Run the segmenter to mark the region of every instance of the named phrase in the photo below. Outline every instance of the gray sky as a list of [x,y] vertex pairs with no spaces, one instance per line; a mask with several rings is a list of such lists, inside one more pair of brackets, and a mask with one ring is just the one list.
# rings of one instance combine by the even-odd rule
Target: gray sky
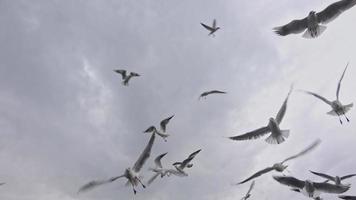
[[[331,23],[320,39],[306,40],[297,35],[281,38],[272,33],[272,27],[284,24],[295,18],[305,17],[311,9],[321,10],[333,0],[308,0],[290,1],[272,0],[228,0],[220,1],[194,0],[167,1],[161,0],[101,0],[51,1],[1,0],[0,5],[0,84],[0,180],[8,184],[0,188],[0,199],[13,200],[60,200],[169,199],[226,200],[242,198],[250,184],[234,187],[230,184],[239,181],[254,173],[297,152],[318,138],[324,140],[317,150],[302,158],[288,163],[291,174],[301,179],[322,180],[309,174],[308,169],[339,175],[355,173],[355,112],[347,113],[352,122],[341,126],[337,118],[326,115],[330,108],[315,98],[296,92],[291,96],[287,113],[281,127],[292,131],[287,141],[280,145],[269,145],[261,139],[255,141],[235,142],[223,137],[241,134],[268,124],[268,117],[275,116],[293,81],[296,88],[312,90],[328,98],[334,98],[337,82],[347,62],[351,62],[342,84],[341,99],[345,104],[354,101],[356,88],[355,31],[356,7],[345,13]],[[189,177],[158,180],[145,190],[139,189],[139,193],[134,197],[130,188],[125,188],[123,180],[78,196],[76,192],[80,186],[89,181],[121,174],[125,168],[133,165],[149,139],[142,131],[172,114],[176,114],[168,129],[171,135],[166,144],[158,137],[153,148],[152,157],[169,151],[163,162],[167,165],[175,161],[184,159],[188,154],[200,148],[204,149],[194,160],[195,166],[189,170]],[[308,199],[273,181],[270,174],[257,179],[252,199]],[[114,68],[123,68],[140,73],[142,77],[133,79],[129,87],[122,87],[119,75],[112,73]],[[200,22],[210,23],[215,17],[221,27],[214,39],[200,26]],[[211,89],[227,90],[229,94],[222,96],[212,96],[205,101],[196,101],[201,92]],[[154,164],[151,157],[142,171],[145,178],[152,176],[147,168]],[[356,188],[351,188],[348,194],[356,194]],[[325,199],[334,199],[326,194]]]

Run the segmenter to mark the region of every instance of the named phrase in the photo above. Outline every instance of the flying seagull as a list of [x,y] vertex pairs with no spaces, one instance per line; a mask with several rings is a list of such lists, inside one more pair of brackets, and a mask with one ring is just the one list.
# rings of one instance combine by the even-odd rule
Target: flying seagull
[[318,13],[314,11],[311,11],[308,16],[303,19],[294,20],[287,24],[286,25],[274,28],[274,30],[278,35],[285,36],[289,34],[298,34],[302,32],[307,29],[303,35],[304,38],[316,38],[324,32],[327,27],[320,24],[326,24],[330,22],[340,15],[340,14],[354,6],[356,4],[356,0],[341,0],[330,5],[322,11]]
[[309,181],[311,180],[302,181],[296,178],[289,176],[273,176],[274,179],[280,183],[287,186],[292,187],[294,191],[299,191],[306,196],[312,198],[317,199],[320,195],[320,193],[327,193],[340,194],[345,192],[349,190],[350,186],[340,185],[335,185],[327,183],[320,183]]
[[184,176],[188,176],[188,175],[184,170],[185,168],[189,168],[193,167],[193,163],[192,165],[191,162],[195,157],[201,150],[201,149],[198,150],[190,154],[188,158],[181,162],[177,162],[173,163],[173,165],[180,174]]
[[237,185],[245,183],[249,181],[262,175],[270,172],[274,170],[278,172],[282,172],[289,166],[285,165],[284,164],[284,163],[293,159],[295,159],[306,154],[317,147],[321,142],[322,141],[318,139],[305,149],[297,154],[289,157],[281,162],[277,163],[275,163],[272,167],[268,167],[262,170],[261,170],[254,174],[250,177],[238,183],[237,184]]
[[156,127],[155,126],[151,126],[144,131],[144,133],[155,133],[161,137],[162,137],[165,142],[167,142],[167,139],[166,138],[170,136],[170,135],[166,133],[166,129],[168,124],[170,121],[174,116],[174,115],[171,116],[164,119],[160,122],[160,127],[161,131],[158,131]]
[[340,177],[338,176],[332,176],[322,173],[315,172],[313,171],[309,171],[315,175],[322,177],[328,180],[325,182],[331,181],[335,182],[336,185],[341,185],[341,181],[352,177],[356,176],[356,174],[352,174]]
[[202,26],[210,32],[209,35],[215,36],[214,34],[218,29],[219,31],[220,27],[217,27],[216,20],[215,18],[213,21],[213,22],[212,26],[209,26],[203,23],[200,23]]
[[119,176],[113,177],[109,179],[105,180],[95,180],[88,183],[84,185],[79,189],[78,193],[79,193],[94,189],[98,186],[106,184],[111,183],[121,178],[125,178],[129,181],[125,184],[131,184],[133,189],[134,194],[136,194],[136,190],[135,187],[139,185],[139,182],[141,184],[144,189],[145,187],[146,186],[142,183],[141,178],[139,175],[139,173],[144,164],[150,156],[151,150],[154,143],[155,138],[155,134],[152,134],[148,143],[144,150],[141,154],[139,158],[136,162],[132,168],[127,168],[123,174]]
[[123,82],[122,80],[122,83],[123,85],[128,86],[129,82],[129,81],[132,77],[136,77],[140,76],[139,74],[134,72],[130,72],[129,76],[128,74],[127,76],[127,71],[125,70],[120,69],[116,69],[116,70],[113,71],[120,74],[121,74]]
[[251,184],[249,189],[245,196],[240,200],[246,200],[250,198],[252,189],[254,188],[255,182],[254,180]]
[[356,196],[352,196],[340,195],[339,197],[340,199],[351,200],[356,200]]
[[321,100],[327,104],[331,106],[332,110],[327,113],[328,114],[334,116],[338,116],[339,120],[342,125],[343,122],[340,116],[343,115],[346,119],[348,123],[350,121],[346,115],[347,112],[353,107],[353,103],[347,104],[349,105],[344,105],[340,102],[339,97],[340,90],[341,86],[341,82],[343,79],[348,66],[348,64],[347,64],[340,79],[338,83],[336,94],[336,100],[332,101],[330,101],[327,99],[317,94],[312,92],[300,90]]
[[155,165],[155,168],[150,168],[151,171],[155,173],[149,180],[147,183],[149,185],[160,175],[162,179],[167,173],[167,170],[163,168],[161,161],[161,159],[168,153],[163,153],[165,154],[162,154],[156,157],[154,161]]
[[205,98],[209,95],[214,94],[226,94],[226,92],[217,90],[210,90],[212,91],[207,91],[202,93],[199,97],[199,99],[204,98]]
[[233,140],[239,140],[237,141],[243,140],[247,140],[256,139],[265,135],[271,132],[270,136],[265,139],[266,142],[270,144],[278,144],[282,143],[286,140],[285,139],[289,137],[289,130],[281,130],[279,126],[286,112],[287,108],[287,103],[290,95],[293,89],[293,86],[291,86],[290,90],[285,100],[276,117],[276,118],[271,117],[267,126],[258,129],[251,132],[246,133],[242,135],[230,137],[229,138]]

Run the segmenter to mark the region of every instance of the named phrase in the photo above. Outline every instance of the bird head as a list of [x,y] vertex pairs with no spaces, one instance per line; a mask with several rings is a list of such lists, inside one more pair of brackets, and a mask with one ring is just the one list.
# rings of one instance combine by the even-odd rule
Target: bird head
[[308,194],[311,198],[312,197],[314,193],[314,189],[315,191],[313,184],[313,182],[309,180],[306,180],[305,183],[305,190]]
[[314,11],[310,11],[309,14],[309,16],[313,16],[317,13]]

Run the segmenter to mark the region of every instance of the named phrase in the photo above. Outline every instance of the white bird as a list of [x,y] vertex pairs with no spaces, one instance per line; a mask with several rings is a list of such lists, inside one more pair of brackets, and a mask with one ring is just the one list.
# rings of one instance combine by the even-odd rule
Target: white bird
[[165,154],[162,154],[156,157],[154,161],[155,165],[155,167],[154,168],[150,168],[151,171],[155,173],[148,181],[147,184],[149,185],[160,175],[162,179],[165,175],[166,175],[168,170],[164,169],[162,165],[161,160],[167,153],[163,153]]
[[144,131],[144,133],[155,133],[160,136],[160,137],[164,139],[165,142],[167,142],[167,139],[166,138],[170,136],[170,135],[166,133],[166,129],[168,124],[170,121],[174,116],[175,115],[173,115],[169,117],[164,119],[160,122],[160,127],[161,131],[158,131],[156,127],[155,126],[151,126]]
[[284,164],[284,163],[293,159],[295,159],[306,154],[317,147],[321,142],[321,140],[317,139],[319,140],[314,141],[312,144],[302,151],[297,154],[290,157],[289,157],[281,162],[277,163],[275,163],[272,167],[268,167],[264,169],[259,171],[248,178],[238,183],[237,184],[237,185],[245,183],[249,181],[262,175],[270,172],[274,170],[278,172],[282,172],[289,166],[285,165]]
[[243,140],[247,140],[256,139],[265,135],[271,132],[270,136],[265,139],[266,142],[270,144],[280,144],[284,142],[289,136],[290,132],[289,130],[281,130],[279,126],[286,112],[287,108],[287,103],[290,95],[293,89],[293,86],[292,86],[285,100],[276,117],[276,118],[271,117],[267,126],[258,129],[251,132],[246,133],[242,135],[230,137],[228,137],[232,140],[236,140],[238,141]]
[[298,191],[305,195],[305,196],[316,199],[320,199],[320,197],[319,197],[321,193],[325,193],[340,194],[345,192],[349,190],[350,186],[340,185],[335,185],[327,183],[320,183],[309,181],[311,180],[302,181],[293,177],[287,176],[273,176],[274,179],[280,183],[287,186],[292,187],[294,191]]
[[141,75],[139,74],[134,72],[130,72],[129,76],[128,74],[127,76],[127,71],[125,70],[120,69],[117,69],[113,71],[120,74],[121,74],[123,82],[122,83],[123,85],[128,86],[129,82],[129,80],[133,77],[138,77]]
[[302,32],[307,29],[303,35],[304,38],[316,38],[324,32],[327,27],[320,24],[326,24],[337,18],[340,14],[354,6],[356,4],[356,0],[341,0],[330,5],[322,11],[318,13],[312,10],[307,17],[303,19],[294,20],[287,24],[286,25],[274,28],[275,31],[278,35],[285,36],[289,34],[298,34]]
[[214,34],[218,29],[219,31],[220,27],[217,27],[216,19],[214,19],[213,22],[212,26],[209,26],[203,23],[200,23],[203,27],[209,31],[210,31],[209,35],[215,36]]
[[340,195],[339,197],[340,199],[351,200],[356,200],[356,196],[350,196],[344,195]]
[[204,98],[205,98],[209,95],[214,94],[226,94],[226,92],[218,90],[210,90],[212,91],[207,91],[202,93],[201,95],[200,93],[199,99]]
[[[190,154],[188,158],[181,162],[177,162],[173,163],[173,165],[180,174],[180,175],[184,176],[188,176],[188,175],[184,170],[185,168],[189,168],[193,167],[193,163],[192,165],[191,162],[195,157],[201,150],[201,149],[198,150]],[[176,175],[178,174],[173,174]]]
[[252,189],[254,188],[255,182],[254,180],[251,184],[249,189],[245,196],[240,200],[246,200],[250,198]]
[[313,171],[309,171],[315,175],[322,177],[328,180],[325,182],[331,181],[335,182],[336,185],[338,185],[342,184],[341,181],[356,176],[356,174],[351,174],[340,177],[338,176],[332,176],[322,173],[315,172]]
[[142,168],[144,164],[150,156],[151,150],[154,143],[155,138],[155,134],[152,134],[152,135],[147,145],[144,150],[141,154],[139,158],[136,162],[132,168],[127,168],[123,174],[119,176],[113,177],[109,179],[105,180],[95,180],[88,183],[81,187],[78,192],[79,193],[87,191],[97,187],[98,186],[106,184],[111,183],[121,178],[125,178],[128,179],[127,185],[131,184],[134,194],[136,194],[136,190],[135,187],[139,185],[139,182],[141,184],[143,188],[147,187],[142,183],[141,178],[139,175],[139,173]]
[[327,99],[315,93],[307,91],[301,90],[302,91],[308,94],[312,95],[317,98],[321,100],[327,104],[331,106],[332,110],[326,113],[333,116],[338,116],[339,120],[341,124],[343,123],[340,116],[343,115],[346,119],[348,123],[350,121],[346,114],[353,106],[353,103],[347,104],[349,105],[344,105],[340,102],[339,97],[340,90],[341,86],[341,82],[343,79],[348,66],[348,64],[347,64],[340,79],[338,83],[336,94],[336,100],[332,101],[330,101]]

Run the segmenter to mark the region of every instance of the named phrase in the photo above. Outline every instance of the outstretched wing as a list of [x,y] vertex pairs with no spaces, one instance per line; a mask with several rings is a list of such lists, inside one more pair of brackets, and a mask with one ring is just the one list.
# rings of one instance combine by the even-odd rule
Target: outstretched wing
[[148,133],[156,131],[156,128],[153,126],[151,126],[145,130],[144,133]]
[[255,182],[254,180],[251,184],[249,189],[247,193],[246,192],[246,196],[248,196],[254,187],[255,183]]
[[333,177],[329,175],[321,173],[315,172],[310,170],[310,172],[318,176],[322,177],[331,181],[335,181],[335,177]]
[[323,23],[325,24],[330,22],[339,16],[340,14],[354,6],[356,4],[356,0],[341,0],[330,5],[322,11],[318,13],[317,14],[317,18],[319,23]]
[[349,190],[350,188],[350,186],[344,185],[337,185],[326,183],[316,183],[314,182],[313,184],[316,190],[318,190],[327,193],[333,193],[340,194],[345,192]]
[[287,24],[283,26],[276,27],[272,30],[274,30],[276,34],[283,36],[285,36],[289,34],[297,34],[302,32],[308,27],[307,18],[303,18],[305,19],[294,20]]
[[242,184],[247,182],[262,175],[267,173],[275,169],[273,167],[269,167],[267,168],[266,168],[262,170],[259,171],[248,178],[238,183],[238,184]]
[[124,175],[122,175],[120,176],[114,177],[107,180],[95,180],[88,183],[82,186],[78,191],[78,193],[85,192],[93,189],[99,186],[113,182],[120,178],[124,177]]
[[161,159],[168,153],[163,153],[165,154],[162,154],[156,157],[154,161],[156,166],[156,167],[163,168],[161,163]]
[[210,31],[214,31],[215,29],[203,23],[200,23],[204,28]]
[[317,98],[323,101],[329,105],[330,105],[333,103],[331,102],[325,98],[315,93],[307,91],[301,90],[299,90],[306,93],[310,95],[312,95]]
[[344,195],[340,195],[339,197],[340,199],[351,200],[356,200],[356,196],[350,196]]
[[233,140],[245,140],[256,139],[263,136],[264,135],[269,133],[270,131],[269,127],[262,127],[262,128],[252,131],[242,135],[230,137],[229,138]]
[[225,94],[228,92],[217,90],[213,90],[208,93],[213,94],[215,93],[216,94]]
[[351,174],[349,175],[343,176],[339,179],[343,180],[356,176],[356,174]]
[[130,72],[130,76],[136,76],[137,77],[141,75],[139,74],[134,72]]
[[293,85],[292,85],[284,102],[278,113],[276,117],[276,121],[279,125],[280,124],[285,114],[287,109],[287,105],[289,97],[293,89]]
[[201,149],[198,150],[189,155],[189,157],[183,161],[180,165],[180,168],[183,169],[189,165],[189,164],[201,150]]
[[341,81],[343,80],[345,73],[349,64],[348,62],[347,64],[340,79],[338,83],[338,85],[336,93],[337,100],[339,100],[339,94],[341,85]]
[[174,116],[174,115],[171,116],[161,121],[160,124],[161,129],[164,133],[166,131],[166,127],[169,122]]
[[284,185],[298,189],[303,189],[305,185],[305,182],[300,180],[293,177],[287,176],[273,176],[274,179],[280,183]]
[[117,69],[113,71],[120,74],[121,74],[122,78],[122,79],[126,79],[127,76],[126,75],[127,71],[126,73],[126,70],[123,70]]
[[136,162],[133,167],[133,169],[135,172],[139,172],[143,166],[145,162],[146,162],[150,155],[152,147],[154,143],[155,138],[155,134],[153,133],[147,145],[144,150],[141,154],[139,158]]
[[289,157],[280,163],[282,163],[282,164],[290,160],[297,158],[306,154],[316,148],[321,142],[320,138],[319,140],[318,138],[317,140],[312,143],[312,144],[302,151],[297,154],[290,157]]

